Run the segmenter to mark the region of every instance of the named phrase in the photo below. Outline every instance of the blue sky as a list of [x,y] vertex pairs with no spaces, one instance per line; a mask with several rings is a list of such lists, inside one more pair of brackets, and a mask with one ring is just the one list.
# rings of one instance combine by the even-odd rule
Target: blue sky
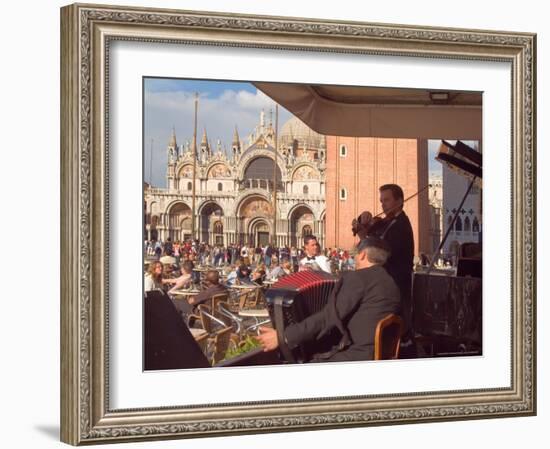
[[[178,145],[185,144],[186,140],[192,142],[194,113],[194,93],[199,92],[197,138],[199,143],[205,128],[214,149],[218,140],[230,151],[235,126],[237,126],[240,138],[244,142],[248,141],[247,137],[259,122],[260,112],[264,109],[268,121],[270,108],[275,112],[275,103],[250,83],[238,82],[145,78],[144,83],[144,169],[145,181],[149,182],[152,176],[152,184],[159,187],[166,187],[167,146],[174,126]],[[279,128],[291,117],[290,113],[279,106]],[[153,148],[152,170],[150,170],[151,148]]]
[[223,94],[225,90],[243,91],[255,93],[256,89],[251,83],[245,82],[231,82],[203,80],[181,79],[153,78],[145,78],[145,90],[149,92],[198,92],[205,96],[212,98],[218,97]]
[[[261,110],[264,109],[268,121],[270,109],[275,109],[275,102],[247,82],[209,81],[201,80],[157,78],[144,78],[144,177],[146,182],[151,182],[156,187],[166,187],[167,146],[174,126],[178,145],[183,145],[187,139],[190,143],[193,135],[194,93],[199,92],[197,139],[199,143],[205,128],[214,149],[218,138],[226,149],[230,151],[234,128],[237,126],[241,140],[247,143],[247,137],[258,123]],[[430,172],[441,173],[441,164],[434,160],[440,141],[429,141],[428,147]],[[279,106],[279,128],[291,117],[290,112]]]

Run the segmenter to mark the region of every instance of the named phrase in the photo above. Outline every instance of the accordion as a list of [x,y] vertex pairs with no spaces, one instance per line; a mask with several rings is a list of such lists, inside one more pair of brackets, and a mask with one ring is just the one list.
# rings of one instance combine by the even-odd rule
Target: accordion
[[282,278],[266,291],[266,301],[271,320],[278,334],[279,346],[282,354],[287,361],[292,363],[309,361],[314,354],[330,350],[334,344],[338,342],[339,336],[333,332],[314,342],[308,342],[290,351],[284,340],[285,328],[292,324],[299,322],[321,310],[327,303],[331,293],[339,278],[322,271],[305,271],[291,274]]

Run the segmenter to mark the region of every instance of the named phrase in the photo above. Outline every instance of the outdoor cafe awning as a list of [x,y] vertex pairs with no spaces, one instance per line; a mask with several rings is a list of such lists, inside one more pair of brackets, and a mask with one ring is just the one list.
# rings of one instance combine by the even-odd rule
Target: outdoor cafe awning
[[257,88],[296,116],[316,132],[326,135],[365,137],[414,138],[462,140],[482,140],[482,92],[445,91],[422,89],[341,86],[280,83],[254,82]]

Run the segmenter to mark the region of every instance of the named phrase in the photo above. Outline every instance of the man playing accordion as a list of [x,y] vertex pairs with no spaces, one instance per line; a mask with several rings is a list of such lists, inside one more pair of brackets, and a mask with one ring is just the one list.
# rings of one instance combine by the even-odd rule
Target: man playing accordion
[[[343,273],[328,302],[323,309],[299,322],[291,324],[284,330],[284,339],[290,350],[305,342],[317,340],[337,328],[341,336],[339,343],[330,351],[314,357],[313,361],[345,361],[372,360],[374,356],[374,335],[378,321],[391,313],[399,313],[400,295],[399,290],[391,276],[387,273],[383,266],[390,254],[389,245],[378,237],[367,237],[357,244],[357,253],[355,257],[356,270]],[[272,351],[280,346],[276,329],[262,327],[258,338],[265,351]]]

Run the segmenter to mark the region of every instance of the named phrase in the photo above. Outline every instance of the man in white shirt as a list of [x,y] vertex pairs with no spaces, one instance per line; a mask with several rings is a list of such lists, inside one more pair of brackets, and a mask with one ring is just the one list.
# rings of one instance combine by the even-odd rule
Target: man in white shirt
[[299,271],[311,270],[318,271],[324,271],[330,274],[331,270],[329,259],[325,256],[320,254],[320,246],[315,236],[309,235],[304,238],[304,247],[305,257],[300,260],[299,265]]

